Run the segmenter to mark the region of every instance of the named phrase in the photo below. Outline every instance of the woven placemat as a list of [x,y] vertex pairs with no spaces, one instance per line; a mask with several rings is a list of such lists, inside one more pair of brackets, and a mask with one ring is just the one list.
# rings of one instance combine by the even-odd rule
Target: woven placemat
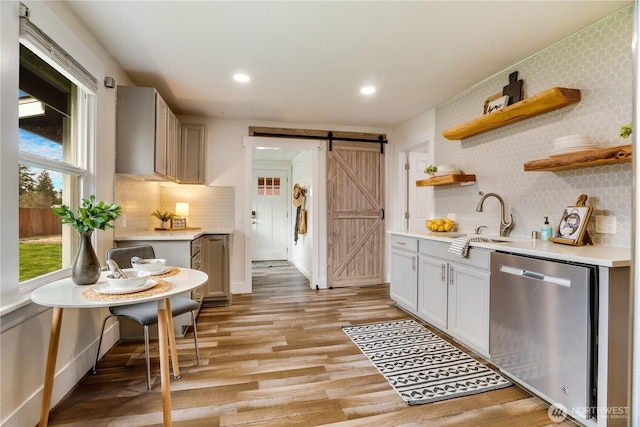
[[170,267],[172,268],[168,271],[164,273],[155,275],[156,274],[152,274],[151,277],[155,279],[166,277],[168,277],[179,274],[180,273],[180,269],[177,267]]
[[157,284],[153,287],[143,291],[126,294],[105,294],[96,292],[94,286],[82,292],[82,296],[85,300],[92,301],[117,301],[145,297],[154,295],[168,291],[172,287],[171,283],[163,280],[158,280]]

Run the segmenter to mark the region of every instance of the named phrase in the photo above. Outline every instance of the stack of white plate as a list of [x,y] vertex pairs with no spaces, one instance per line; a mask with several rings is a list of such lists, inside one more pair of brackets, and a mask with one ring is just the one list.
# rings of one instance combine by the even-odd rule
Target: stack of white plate
[[600,147],[590,141],[588,136],[579,134],[580,135],[571,135],[555,139],[552,148],[548,154],[551,157],[572,153],[597,149]]
[[451,175],[459,174],[462,172],[461,171],[450,165],[440,165],[438,166],[437,167],[437,172],[434,173],[434,176],[438,176]]

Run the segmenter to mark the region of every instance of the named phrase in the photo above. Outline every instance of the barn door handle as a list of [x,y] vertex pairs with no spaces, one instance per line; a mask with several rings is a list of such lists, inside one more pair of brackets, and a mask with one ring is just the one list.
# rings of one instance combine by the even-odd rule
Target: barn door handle
[[381,209],[381,220],[384,220],[385,216],[384,209]]

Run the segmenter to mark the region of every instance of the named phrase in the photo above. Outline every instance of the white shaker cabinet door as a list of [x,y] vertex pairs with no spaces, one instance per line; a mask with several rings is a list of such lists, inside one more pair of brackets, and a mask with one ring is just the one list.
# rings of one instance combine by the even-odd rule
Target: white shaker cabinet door
[[433,325],[443,330],[447,329],[448,292],[447,285],[447,270],[448,266],[446,261],[436,258],[420,255],[419,262],[418,301],[418,312],[421,318]]
[[417,307],[417,253],[409,251],[392,248],[390,256],[390,272],[391,276],[390,291],[391,298],[401,307],[415,314]]
[[449,294],[448,319],[448,328],[451,334],[466,344],[487,356],[489,352],[489,306],[490,284],[490,272],[454,263],[449,263],[449,281],[448,290]]

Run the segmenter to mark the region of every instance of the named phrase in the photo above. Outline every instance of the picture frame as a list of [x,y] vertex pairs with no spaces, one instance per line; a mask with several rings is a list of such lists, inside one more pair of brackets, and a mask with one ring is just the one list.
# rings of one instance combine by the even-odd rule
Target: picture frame
[[593,244],[586,230],[593,208],[590,206],[580,205],[578,206],[570,206],[565,209],[554,236],[548,240],[553,242],[578,246],[585,244]]
[[186,218],[173,218],[172,221],[172,226],[170,226],[174,229],[185,229],[187,228],[186,223]]
[[486,109],[486,114],[490,114],[493,112],[501,110],[508,105],[509,100],[509,96],[505,95],[498,98],[489,102]]

